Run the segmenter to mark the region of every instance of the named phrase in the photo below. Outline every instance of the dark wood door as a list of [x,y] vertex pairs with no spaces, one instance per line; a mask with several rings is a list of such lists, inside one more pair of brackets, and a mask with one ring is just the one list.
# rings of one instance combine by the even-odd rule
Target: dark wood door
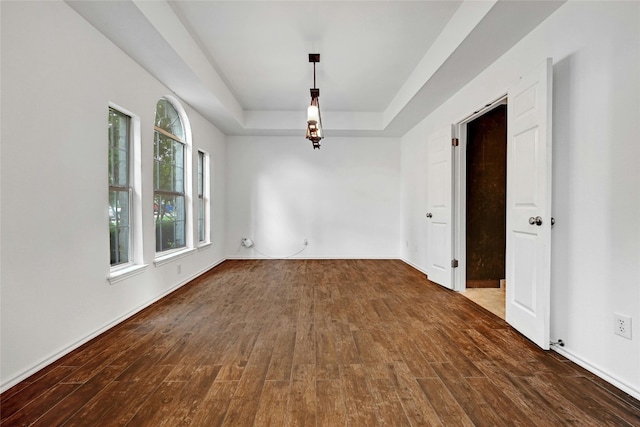
[[467,125],[467,155],[466,210],[467,216],[466,251],[467,287],[500,287],[500,279],[505,278],[506,212],[506,156],[507,152],[506,105],[501,105],[474,120]]

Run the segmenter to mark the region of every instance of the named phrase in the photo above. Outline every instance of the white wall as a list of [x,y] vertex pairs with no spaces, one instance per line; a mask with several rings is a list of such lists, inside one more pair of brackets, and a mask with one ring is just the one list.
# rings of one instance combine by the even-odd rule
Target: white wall
[[[483,105],[507,92],[507,88],[546,57],[554,58],[553,135],[553,212],[558,224],[553,229],[551,338],[565,340],[564,354],[611,381],[636,397],[640,397],[640,250],[640,150],[640,4],[636,2],[568,2],[502,57],[402,138],[402,224],[403,258],[424,270],[427,266],[425,214],[426,173],[424,169],[425,143],[423,136],[445,125],[457,122]],[[633,341],[613,335],[613,312],[631,315],[634,328]]]
[[[224,258],[225,186],[226,136],[184,104],[192,126],[194,160],[199,147],[210,153],[212,162],[212,245],[181,259],[182,273],[178,275],[175,261],[156,268],[153,263],[155,248],[152,204],[153,194],[153,127],[156,101],[169,91],[62,2],[1,2],[2,72],[1,235],[1,386],[3,390],[108,326],[124,318]],[[143,273],[113,285],[109,285],[109,249],[107,201],[107,115],[110,101],[141,117],[144,260],[149,265]]]
[[309,244],[305,251],[296,256],[302,258],[399,258],[400,206],[399,200],[400,178],[400,153],[399,138],[345,138],[333,137],[323,140],[321,150],[313,150],[310,142],[301,137],[228,137],[227,174],[227,237],[227,253],[229,257],[264,257],[255,250],[238,246],[242,236],[254,239],[258,251],[273,257],[289,256],[301,249],[304,237],[308,239]]

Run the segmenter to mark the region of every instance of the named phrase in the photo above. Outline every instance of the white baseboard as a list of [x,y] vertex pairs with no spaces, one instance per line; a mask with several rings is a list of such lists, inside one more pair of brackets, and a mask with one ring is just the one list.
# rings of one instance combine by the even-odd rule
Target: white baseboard
[[604,370],[566,349],[563,347],[553,346],[550,348],[573,362],[626,393],[636,399],[640,400],[640,391],[629,384],[616,378]]
[[428,272],[426,270],[419,266],[406,259],[402,258],[400,258],[400,260],[411,266],[413,268],[421,272],[427,276],[428,276]]
[[366,260],[401,260],[396,256],[357,256],[348,257],[342,256],[311,256],[307,257],[305,256],[283,257],[268,257],[260,255],[250,256],[230,255],[225,259],[234,260],[269,260],[267,259],[288,260],[357,260],[361,259]]
[[91,340],[148,307],[191,281],[225,261],[227,258],[222,258],[211,265],[191,275],[166,291],[117,318],[95,331],[72,344],[48,356],[31,368],[10,379],[0,386],[0,394],[17,384],[49,365],[60,359]]

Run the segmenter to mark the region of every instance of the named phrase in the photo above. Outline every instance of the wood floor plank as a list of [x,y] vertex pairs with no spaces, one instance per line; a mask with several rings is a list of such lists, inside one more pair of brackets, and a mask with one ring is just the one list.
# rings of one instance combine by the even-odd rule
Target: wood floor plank
[[344,401],[343,389],[341,380],[318,380],[316,384],[317,416],[317,426],[346,426],[346,407]]
[[292,371],[292,380],[290,384],[289,404],[288,413],[285,425],[290,426],[315,426],[317,409],[316,404],[316,366],[311,364],[309,365],[294,365]]
[[362,365],[346,365],[341,367],[341,376],[344,389],[345,403],[347,411],[347,417],[348,425],[361,426],[378,426],[378,422],[375,410],[376,405],[367,385],[364,370]]
[[65,423],[65,426],[79,426],[96,425],[105,426],[126,424],[132,419],[144,403],[154,392],[171,370],[170,366],[157,366],[148,370],[146,374],[138,381],[115,381],[108,384],[101,392],[96,395]]
[[94,357],[109,348],[117,349],[120,348],[120,343],[124,340],[132,340],[139,326],[132,323],[125,323],[119,325],[86,343],[80,347],[64,357],[59,362],[59,366],[64,366],[81,367]]
[[266,381],[264,385],[255,419],[255,425],[264,426],[284,426],[288,415],[287,410],[291,381]]
[[556,415],[563,420],[563,424],[571,424],[585,426],[605,426],[608,420],[600,415],[595,418],[590,417],[584,410],[579,407],[579,403],[572,400],[570,396],[566,396],[559,392],[556,385],[545,380],[539,376],[526,377],[516,378],[516,381],[527,385],[527,388],[535,391],[537,400],[544,403],[547,407],[551,408]]
[[562,420],[550,410],[543,410],[547,407],[536,398],[536,394],[534,390],[529,390],[516,380],[520,377],[510,375],[494,362],[479,362],[478,364],[489,380],[507,396],[513,404],[521,410],[536,426],[545,425],[562,425]]
[[338,355],[336,347],[335,338],[330,329],[317,327],[316,330],[316,363],[318,371],[317,373],[318,379],[322,380],[327,379],[339,379],[340,377]]
[[429,334],[433,329],[432,325],[423,329],[422,328],[409,334],[410,339],[414,342],[418,350],[427,361],[431,363],[445,363],[450,359],[445,355],[440,347],[429,338]]
[[163,382],[148,399],[145,404],[133,417],[128,423],[130,426],[161,425],[165,419],[169,417],[178,405],[180,393],[187,383],[183,382],[171,381],[173,382]]
[[474,424],[470,417],[458,403],[454,397],[449,391],[443,382],[438,378],[417,379],[417,381],[420,386],[438,415],[441,421],[444,426],[473,426]]
[[208,394],[204,400],[200,410],[197,416],[195,416],[191,425],[213,427],[222,425],[226,416],[230,404],[238,384],[238,381],[215,381],[210,388]]
[[392,380],[386,379],[374,379],[367,382],[374,401],[376,413],[381,426],[410,426],[411,424],[405,412],[400,399],[397,394],[394,386]]
[[297,323],[296,334],[296,341],[294,350],[293,363],[298,365],[307,364],[315,364],[316,348],[315,323],[310,322]]
[[296,331],[294,330],[284,329],[286,330],[279,330],[274,347],[274,352],[270,361],[269,367],[266,380],[281,380],[288,381],[291,377],[291,370],[293,362],[293,358],[296,341]]
[[601,400],[601,395],[586,395],[581,392],[580,382],[574,382],[572,377],[565,381],[557,381],[557,376],[550,374],[542,374],[537,376],[539,380],[553,386],[554,392],[563,397],[568,399],[584,413],[591,418],[596,419],[604,426],[640,425],[640,415],[634,419],[625,417],[625,412],[618,406],[614,412],[605,401]]
[[74,371],[74,367],[57,367],[36,381],[23,388],[20,392],[14,394],[2,402],[0,414],[0,422],[12,416],[31,402],[45,394],[50,388],[54,387],[60,382],[68,378],[69,374]]
[[258,400],[262,391],[266,377],[267,370],[269,365],[265,364],[261,365],[252,365],[245,368],[235,393],[234,397]]
[[407,334],[401,333],[396,336],[397,347],[402,349],[402,360],[408,367],[415,378],[428,378],[437,376],[430,363],[425,358],[422,352],[417,347],[414,340],[410,339]]
[[82,385],[78,384],[72,384],[58,383],[34,400],[9,417],[4,419],[0,424],[2,426],[28,426],[32,425],[46,413],[51,409],[51,405],[56,405],[78,389]]
[[170,425],[212,426],[296,425],[321,426],[432,425],[487,425],[542,426],[559,425],[640,426],[640,402],[554,352],[543,352],[503,321],[458,294],[427,281],[424,275],[399,260],[228,260],[0,395],[0,422],[2,426],[32,424],[39,426]]
[[[462,408],[467,416],[472,420],[473,424],[479,427],[486,426],[504,426],[511,425],[513,421],[507,422],[502,420],[491,408],[487,403],[483,396],[460,374],[458,370],[449,363],[443,363],[441,364],[433,364],[433,368],[437,373],[439,377],[454,398]],[[484,378],[475,378],[479,380]]]
[[415,378],[406,364],[397,362],[394,366],[394,374],[391,380],[401,401],[405,412],[412,425],[418,425],[439,426],[443,425],[435,410]]
[[446,331],[446,329],[438,327],[428,328],[428,339],[443,352],[447,359],[442,362],[452,363],[461,374],[463,377],[480,377],[484,375],[477,367],[462,351],[458,346],[457,342]]
[[356,344],[354,340],[353,335],[348,324],[339,322],[334,324],[333,332],[335,333],[336,350],[337,350],[339,364],[342,365],[357,364],[361,362]]
[[61,425],[101,391],[121,373],[121,370],[111,367],[106,367],[87,382],[81,385],[59,403],[55,405],[48,399],[38,398],[42,403],[47,405],[50,409],[32,425],[36,426],[47,427]]
[[[632,398],[627,395],[622,397],[617,393],[611,393],[609,390],[598,387],[594,387],[591,379],[583,377],[569,378],[561,385],[566,388],[572,388],[575,393],[579,389],[581,393],[581,399],[585,398],[592,399],[601,407],[600,411],[604,414],[610,414],[619,418],[630,425],[635,426],[640,426],[640,409],[632,403],[638,403],[638,400],[629,402]],[[583,390],[589,390],[589,394],[583,394]]]
[[533,374],[530,368],[517,360],[516,355],[512,355],[510,351],[506,350],[495,345],[493,341],[485,335],[474,329],[466,330],[464,332],[484,354],[486,354],[489,360],[499,363],[506,372],[518,376],[524,376]]
[[492,409],[495,415],[500,416],[495,425],[519,426],[524,427],[526,426],[535,427],[540,424],[535,424],[518,405],[515,404],[499,389],[495,385],[489,378],[466,378],[463,380],[470,385],[471,389],[476,391],[481,397]]
[[197,415],[208,395],[209,390],[214,382],[217,375],[220,369],[220,365],[211,366],[207,365],[202,365],[193,368],[189,379],[181,390],[176,400],[175,409],[169,412],[161,423],[147,423],[147,425],[167,426],[168,427],[191,424],[191,422]]
[[231,399],[230,403],[221,426],[236,427],[249,427],[254,425],[255,419],[258,409],[259,399],[249,399],[241,397]]

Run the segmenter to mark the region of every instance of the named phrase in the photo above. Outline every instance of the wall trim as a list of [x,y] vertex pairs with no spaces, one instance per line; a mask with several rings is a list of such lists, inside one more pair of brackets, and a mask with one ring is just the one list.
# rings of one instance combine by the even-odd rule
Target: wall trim
[[381,256],[315,256],[303,257],[299,256],[291,257],[277,257],[255,256],[250,256],[232,255],[225,258],[229,260],[356,260],[360,259],[365,260],[403,260],[397,257],[397,255]]
[[408,260],[404,258],[398,258],[413,268],[428,276],[428,274],[426,270],[422,268]]
[[224,262],[227,258],[223,258],[187,277],[159,295],[136,307],[86,336],[49,356],[44,358],[41,362],[17,375],[0,385],[0,393],[3,393],[12,387],[53,363],[105,332],[126,320],[190,282],[200,276]]
[[565,348],[554,346],[550,348],[588,371],[636,399],[640,400],[640,390],[635,388],[631,385],[624,382],[618,379],[601,368],[584,359]]

